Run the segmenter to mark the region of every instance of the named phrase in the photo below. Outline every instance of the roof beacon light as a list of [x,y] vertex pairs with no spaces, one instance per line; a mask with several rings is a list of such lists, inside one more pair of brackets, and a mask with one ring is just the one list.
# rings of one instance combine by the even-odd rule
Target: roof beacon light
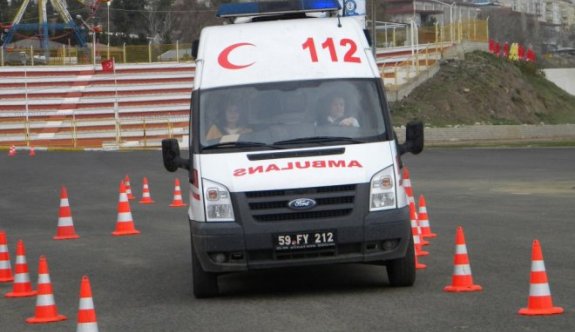
[[324,12],[333,11],[337,11],[341,8],[338,0],[284,0],[282,1],[266,1],[242,3],[228,3],[220,5],[216,16],[224,18],[229,17],[256,16],[265,16],[292,13]]

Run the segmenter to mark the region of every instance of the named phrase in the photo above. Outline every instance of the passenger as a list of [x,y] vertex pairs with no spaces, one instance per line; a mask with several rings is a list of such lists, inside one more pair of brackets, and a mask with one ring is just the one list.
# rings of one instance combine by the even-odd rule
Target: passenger
[[239,108],[237,104],[233,103],[228,103],[221,115],[209,129],[206,135],[206,139],[209,140],[217,139],[229,135],[239,135],[248,133],[252,131],[251,129],[243,126],[242,124],[241,113]]
[[344,98],[340,96],[335,96],[330,99],[329,109],[327,113],[323,119],[320,119],[320,124],[329,125],[333,125],[345,127],[359,127],[359,122],[355,117],[347,115],[346,112],[346,103]]

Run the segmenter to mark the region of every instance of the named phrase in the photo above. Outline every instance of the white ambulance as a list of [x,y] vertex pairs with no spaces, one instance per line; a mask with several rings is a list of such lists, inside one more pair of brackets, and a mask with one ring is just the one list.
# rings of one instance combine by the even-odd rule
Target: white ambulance
[[164,165],[171,173],[181,167],[189,171],[190,187],[189,217],[192,247],[193,289],[196,298],[218,295],[218,274],[251,270],[340,263],[369,263],[386,265],[390,286],[411,286],[415,280],[414,250],[406,195],[402,186],[400,155],[406,152],[419,153],[423,148],[423,125],[419,122],[407,124],[405,143],[399,144],[395,138],[382,82],[366,34],[355,18],[334,16],[339,7],[337,0],[237,3],[220,7],[220,16],[232,18],[235,23],[204,28],[201,33],[196,59],[196,71],[191,103],[189,158],[182,158],[177,140],[168,138],[162,142]]

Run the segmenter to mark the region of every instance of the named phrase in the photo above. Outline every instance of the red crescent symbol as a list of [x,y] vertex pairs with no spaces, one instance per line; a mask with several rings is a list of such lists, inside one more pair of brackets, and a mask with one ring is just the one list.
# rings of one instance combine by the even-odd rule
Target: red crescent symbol
[[231,52],[237,48],[241,47],[242,46],[256,46],[252,44],[243,42],[245,43],[237,43],[227,47],[222,51],[218,57],[218,63],[223,67],[227,69],[231,69],[233,70],[245,68],[250,66],[254,64],[256,62],[253,62],[249,64],[244,65],[240,65],[232,64],[229,60],[228,58]]

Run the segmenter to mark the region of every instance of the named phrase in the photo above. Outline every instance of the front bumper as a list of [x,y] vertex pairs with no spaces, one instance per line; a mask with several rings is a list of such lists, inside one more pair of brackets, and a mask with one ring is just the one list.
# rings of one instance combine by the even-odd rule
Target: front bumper
[[[192,247],[206,272],[228,272],[296,266],[345,263],[380,262],[405,257],[411,233],[408,207],[398,209],[368,213],[361,221],[344,218],[335,219],[313,224],[296,221],[275,224],[273,228],[265,227],[247,232],[240,223],[209,223],[190,220],[192,239]],[[273,234],[280,232],[292,232],[313,231],[320,229],[336,230],[338,236],[335,248],[322,249],[283,251],[278,252],[274,251]]]

